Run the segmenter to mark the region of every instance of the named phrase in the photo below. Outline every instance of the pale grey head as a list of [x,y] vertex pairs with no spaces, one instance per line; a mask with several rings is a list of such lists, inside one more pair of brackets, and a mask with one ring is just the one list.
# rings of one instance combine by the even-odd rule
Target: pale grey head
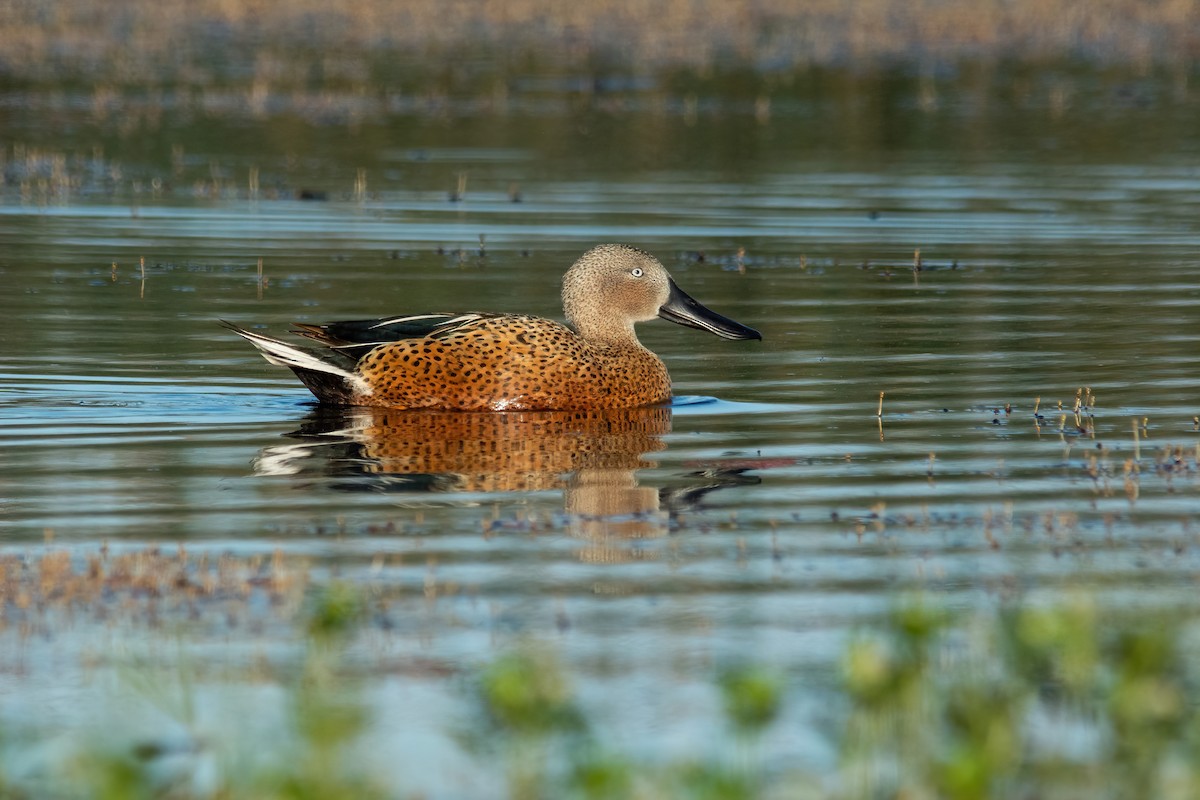
[[708,309],[679,289],[664,266],[650,254],[636,248],[620,244],[603,244],[588,250],[570,268],[563,279],[562,300],[567,321],[586,339],[616,343],[637,343],[633,324],[660,317],[680,324],[706,330],[728,339],[762,339],[758,332]]

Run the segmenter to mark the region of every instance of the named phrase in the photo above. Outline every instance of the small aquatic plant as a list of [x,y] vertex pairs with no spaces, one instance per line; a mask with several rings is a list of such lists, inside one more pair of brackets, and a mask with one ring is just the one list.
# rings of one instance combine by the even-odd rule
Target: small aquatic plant
[[[529,645],[501,657],[483,669],[478,679],[477,694],[485,721],[501,744],[501,752],[507,766],[509,796],[513,798],[533,798],[555,796],[546,792],[554,742],[575,746],[574,738],[585,731],[585,721],[575,702],[569,680],[554,655],[546,649]],[[620,780],[612,767],[597,762],[577,769],[578,780],[598,791]]]

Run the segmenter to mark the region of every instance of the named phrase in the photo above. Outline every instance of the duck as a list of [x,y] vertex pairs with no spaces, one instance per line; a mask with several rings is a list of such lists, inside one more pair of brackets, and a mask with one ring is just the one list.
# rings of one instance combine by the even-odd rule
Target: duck
[[293,332],[320,347],[299,346],[222,320],[225,326],[254,345],[269,363],[290,368],[321,404],[444,411],[562,411],[651,406],[670,402],[672,381],[662,360],[638,341],[634,324],[660,318],[732,340],[762,340],[760,332],[711,310],[681,290],[662,263],[648,252],[625,244],[601,244],[584,252],[564,274],[561,294],[566,324],[542,317],[512,313],[429,313],[318,324],[293,323]]

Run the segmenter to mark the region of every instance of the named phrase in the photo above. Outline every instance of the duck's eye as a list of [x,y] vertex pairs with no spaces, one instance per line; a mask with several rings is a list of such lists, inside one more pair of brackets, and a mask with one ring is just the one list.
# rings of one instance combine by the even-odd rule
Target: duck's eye
[[638,278],[642,277],[644,273],[641,268],[634,268],[629,272],[633,277]]

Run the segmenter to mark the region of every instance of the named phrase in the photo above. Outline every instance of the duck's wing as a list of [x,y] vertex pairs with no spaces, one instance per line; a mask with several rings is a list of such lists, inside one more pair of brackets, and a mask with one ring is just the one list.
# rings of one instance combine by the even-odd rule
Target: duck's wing
[[321,324],[293,323],[294,333],[313,340],[357,360],[376,347],[409,338],[437,338],[502,314],[472,313],[460,314],[430,313],[375,319],[339,321]]

